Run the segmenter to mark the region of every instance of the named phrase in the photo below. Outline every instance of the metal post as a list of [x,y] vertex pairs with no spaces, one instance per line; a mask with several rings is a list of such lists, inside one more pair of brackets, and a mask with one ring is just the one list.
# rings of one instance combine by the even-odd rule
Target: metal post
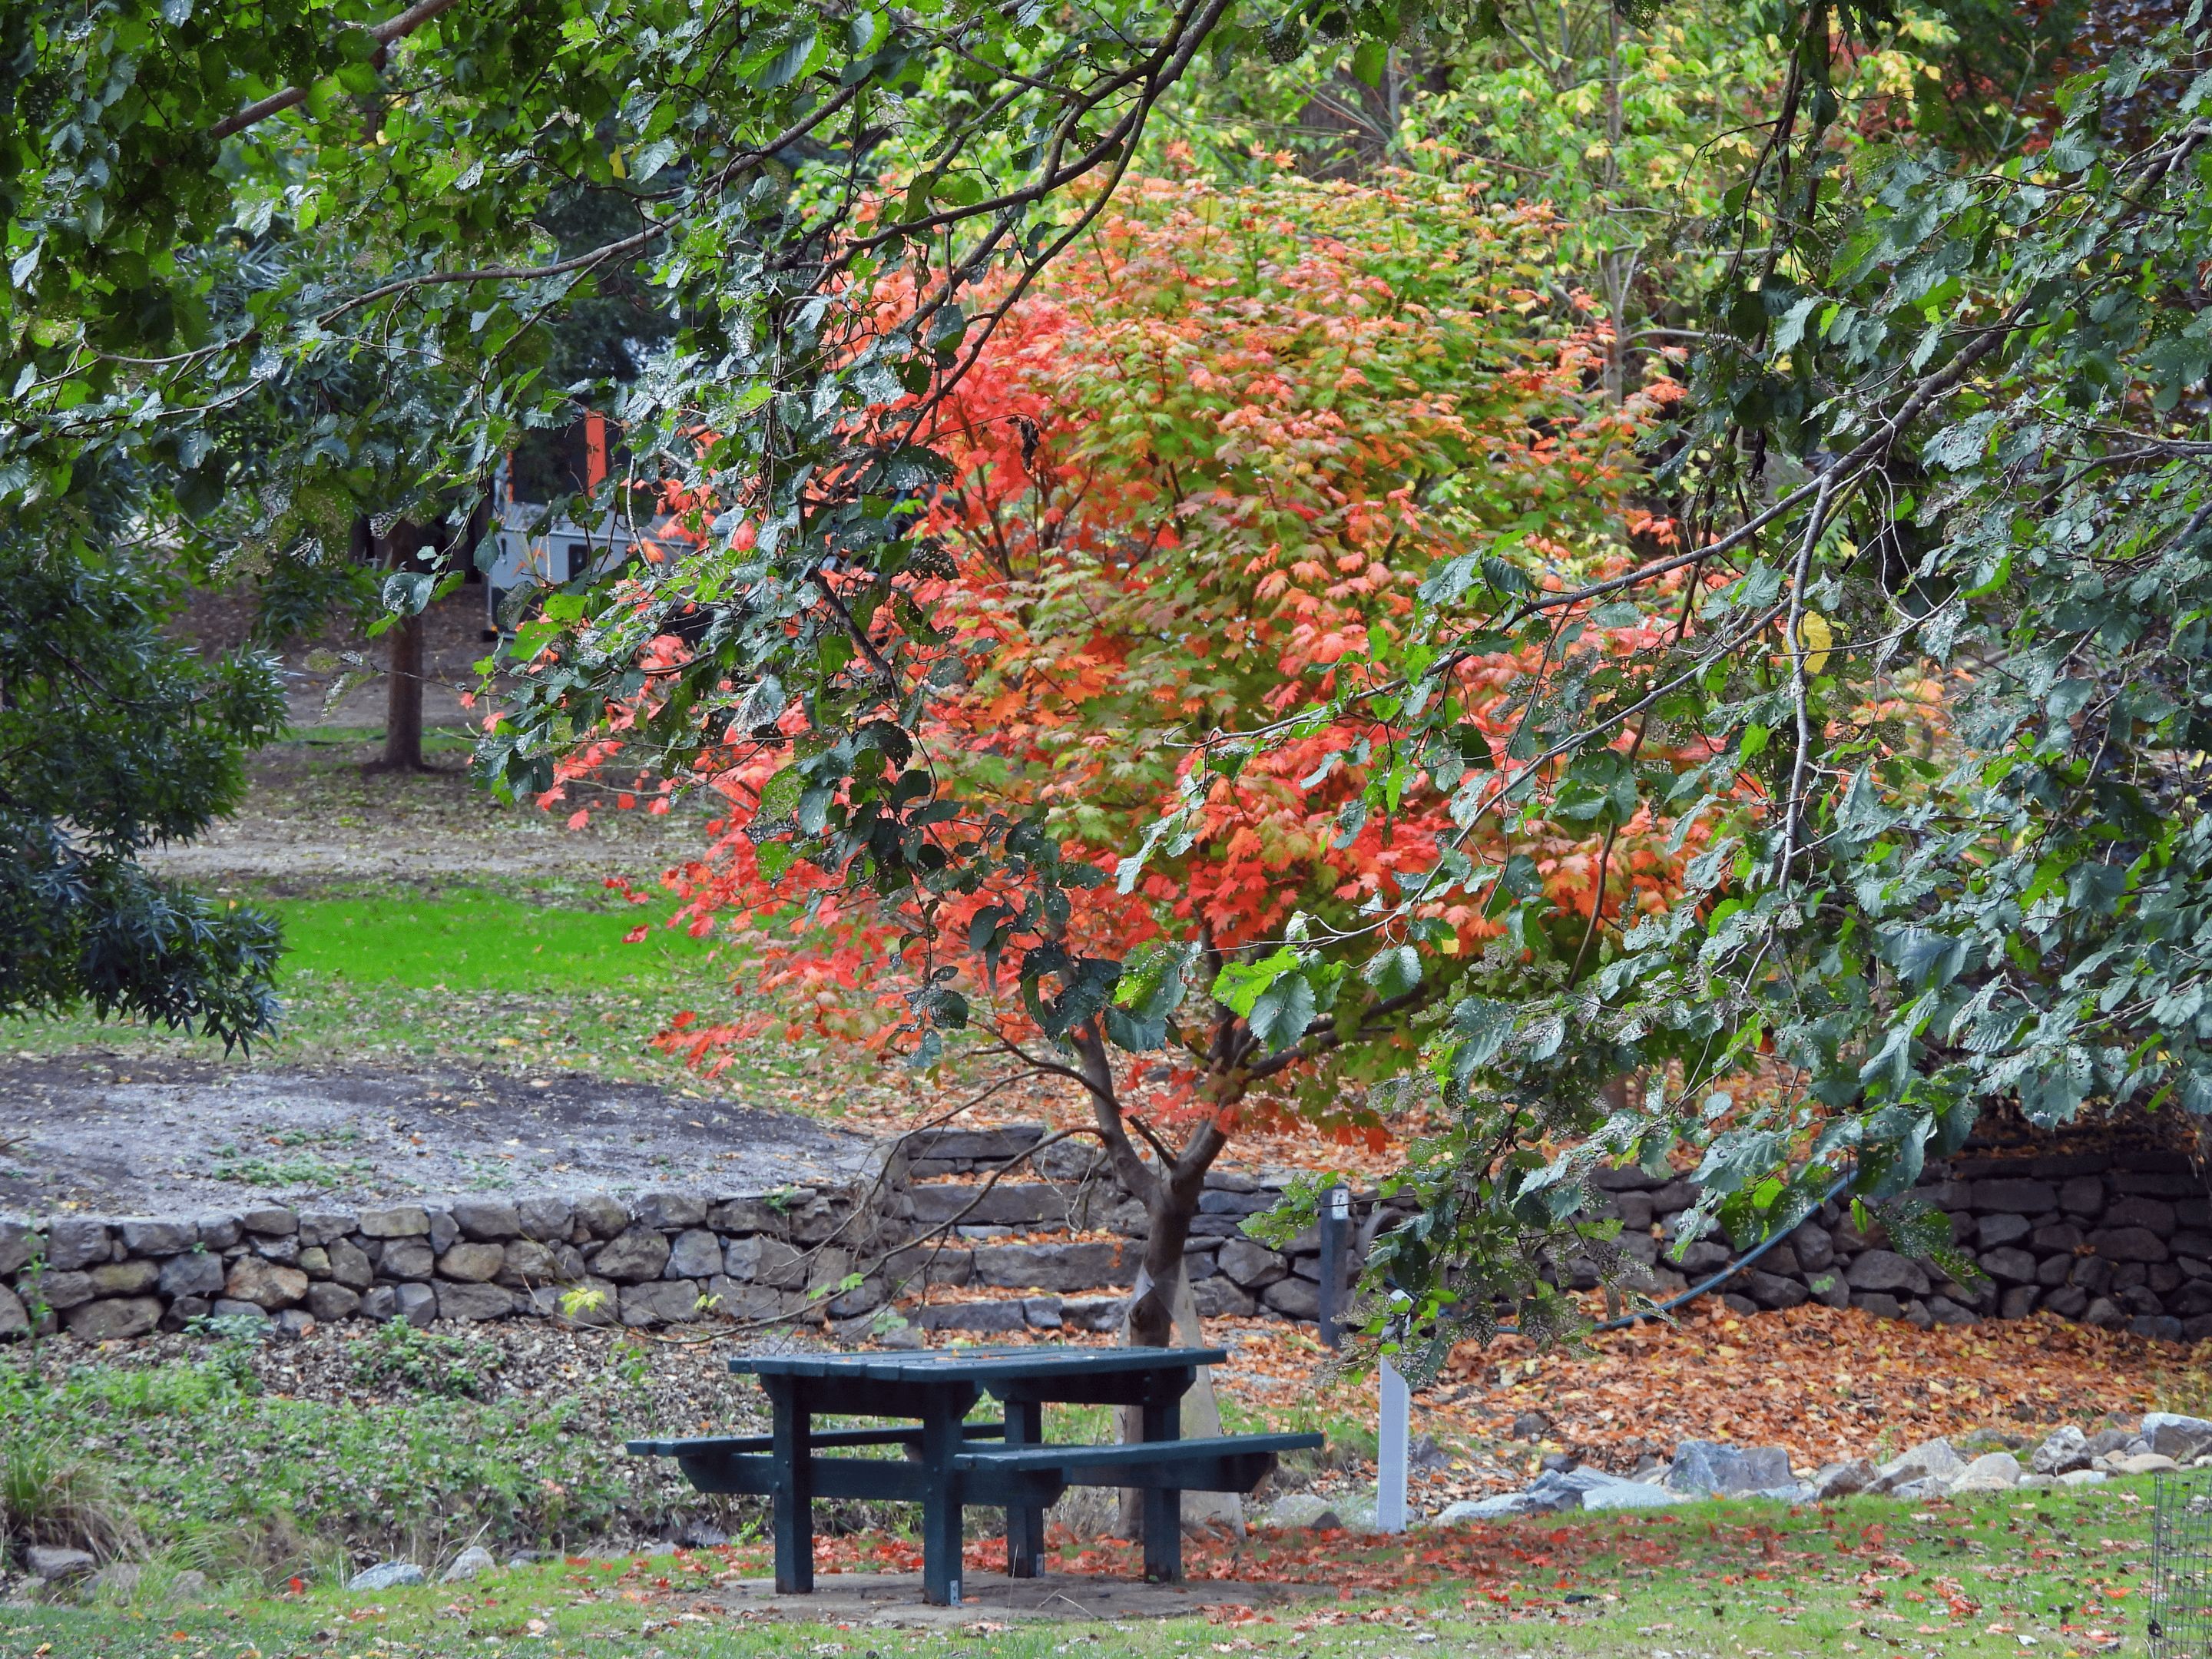
[[1376,1527],[1383,1534],[1402,1533],[1407,1528],[1407,1473],[1410,1401],[1408,1385],[1387,1356],[1380,1363],[1380,1413],[1378,1428]]
[[1318,1270],[1317,1318],[1321,1341],[1332,1349],[1339,1346],[1338,1311],[1345,1279],[1345,1260],[1351,1212],[1349,1190],[1340,1185],[1328,1190],[1318,1221],[1320,1250]]

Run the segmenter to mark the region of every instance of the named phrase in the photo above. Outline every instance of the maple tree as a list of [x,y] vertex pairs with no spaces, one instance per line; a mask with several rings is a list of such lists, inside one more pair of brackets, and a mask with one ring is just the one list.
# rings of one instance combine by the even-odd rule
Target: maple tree
[[[820,822],[838,805],[807,769],[805,715],[787,710],[774,737],[702,749],[678,784],[704,781],[732,804],[712,854],[671,873],[683,923],[726,929],[777,1014],[690,1027],[674,1039],[702,1060],[783,1019],[936,1058],[957,1035],[1084,1089],[1116,1176],[1152,1212],[1139,1339],[1159,1341],[1204,1174],[1240,1123],[1296,1111],[1348,1135],[1379,1121],[1365,1088],[1407,1068],[1437,1010],[1470,986],[1519,975],[1526,953],[1560,974],[1595,961],[1594,934],[1668,904],[1680,860],[1648,811],[1604,833],[1572,805],[1510,837],[1454,822],[1449,788],[1474,772],[1509,792],[1522,772],[1510,686],[1528,666],[1509,655],[1467,660],[1443,692],[1460,717],[1456,762],[1413,765],[1373,720],[1346,711],[1231,767],[1204,762],[1209,738],[1368,684],[1381,640],[1418,628],[1424,574],[1454,552],[1515,560],[1551,580],[1624,563],[1635,445],[1678,386],[1665,377],[1617,405],[1601,384],[1607,339],[1580,295],[1544,295],[1561,228],[1548,210],[1498,196],[1478,172],[1451,179],[1402,174],[1358,189],[1285,179],[1231,192],[1194,180],[1134,180],[1048,281],[1010,309],[972,371],[934,410],[929,439],[952,471],[918,508],[912,591],[865,620],[878,650],[898,633],[924,659],[912,744],[879,726],[869,768],[940,803],[906,857],[919,870],[958,868],[958,844],[1006,823],[1007,865],[985,877],[876,895],[841,863],[795,859],[778,828]],[[1446,856],[1556,900],[1556,938],[1520,935],[1509,906],[1419,898],[1417,876]],[[1648,646],[1666,623],[1593,628],[1570,652],[1596,656]],[[562,795],[620,758],[620,733],[565,762]],[[1181,804],[1190,816],[1175,842],[1128,856]],[[1387,777],[1392,809],[1369,814],[1362,791]]]

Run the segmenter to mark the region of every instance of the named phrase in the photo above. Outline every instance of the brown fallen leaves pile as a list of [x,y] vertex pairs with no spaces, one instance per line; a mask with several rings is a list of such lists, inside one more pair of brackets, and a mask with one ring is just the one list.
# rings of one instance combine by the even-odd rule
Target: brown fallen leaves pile
[[[1595,1335],[1582,1351],[1540,1352],[1518,1336],[1461,1346],[1435,1386],[1415,1396],[1415,1432],[1498,1455],[1471,1458],[1438,1484],[1483,1487],[1525,1478],[1528,1462],[1546,1449],[1569,1449],[1591,1463],[1625,1471],[1645,1456],[1665,1458],[1683,1438],[1784,1446],[1802,1468],[1856,1455],[1892,1454],[1928,1438],[1988,1428],[2032,1442],[2061,1422],[2094,1425],[2108,1416],[2132,1418],[2201,1387],[2182,1371],[2185,1350],[2045,1317],[1927,1331],[1856,1310],[1809,1306],[1745,1318],[1713,1298],[1686,1309],[1676,1321]],[[1316,1376],[1321,1352],[1308,1334],[1257,1322],[1218,1322],[1237,1347],[1233,1362],[1217,1376],[1223,1389],[1258,1413],[1299,1406],[1372,1421],[1373,1382]],[[1540,1413],[1550,1426],[1539,1443],[1511,1443],[1515,1418]]]

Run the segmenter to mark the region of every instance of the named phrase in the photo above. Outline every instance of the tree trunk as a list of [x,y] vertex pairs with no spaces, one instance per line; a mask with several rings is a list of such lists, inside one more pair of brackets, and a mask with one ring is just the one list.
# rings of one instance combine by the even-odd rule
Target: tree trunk
[[[417,773],[427,770],[422,748],[425,618],[421,612],[400,617],[389,630],[386,732],[383,757],[374,769],[378,771]],[[407,568],[429,538],[428,532],[404,520],[395,524],[386,541],[385,565],[393,571]]]

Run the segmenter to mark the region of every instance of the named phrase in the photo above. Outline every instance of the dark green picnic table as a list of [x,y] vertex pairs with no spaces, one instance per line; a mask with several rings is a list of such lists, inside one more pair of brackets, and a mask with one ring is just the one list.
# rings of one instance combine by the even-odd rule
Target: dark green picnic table
[[[771,1434],[629,1442],[632,1453],[672,1456],[699,1491],[771,1496],[777,1591],[808,1594],[814,1587],[811,1504],[817,1496],[921,1503],[924,1600],[940,1606],[960,1601],[962,1508],[971,1504],[1006,1509],[1009,1575],[1034,1577],[1042,1570],[1044,1510],[1071,1485],[1134,1488],[1142,1492],[1144,1565],[1146,1579],[1168,1583],[1181,1578],[1180,1493],[1185,1490],[1249,1492],[1274,1465],[1279,1452],[1320,1446],[1318,1434],[1282,1434],[1180,1438],[1180,1403],[1201,1367],[1226,1360],[1218,1349],[1092,1348],[1045,1346],[886,1353],[788,1353],[732,1358],[732,1370],[757,1376],[772,1405]],[[1137,1407],[1142,1442],[1079,1446],[1043,1443],[1041,1408],[1048,1402]],[[817,1414],[916,1421],[915,1428],[814,1430]],[[824,1449],[896,1445],[902,1458],[821,1456]],[[965,1419],[987,1393],[1005,1407],[1002,1422],[969,1424]]]

